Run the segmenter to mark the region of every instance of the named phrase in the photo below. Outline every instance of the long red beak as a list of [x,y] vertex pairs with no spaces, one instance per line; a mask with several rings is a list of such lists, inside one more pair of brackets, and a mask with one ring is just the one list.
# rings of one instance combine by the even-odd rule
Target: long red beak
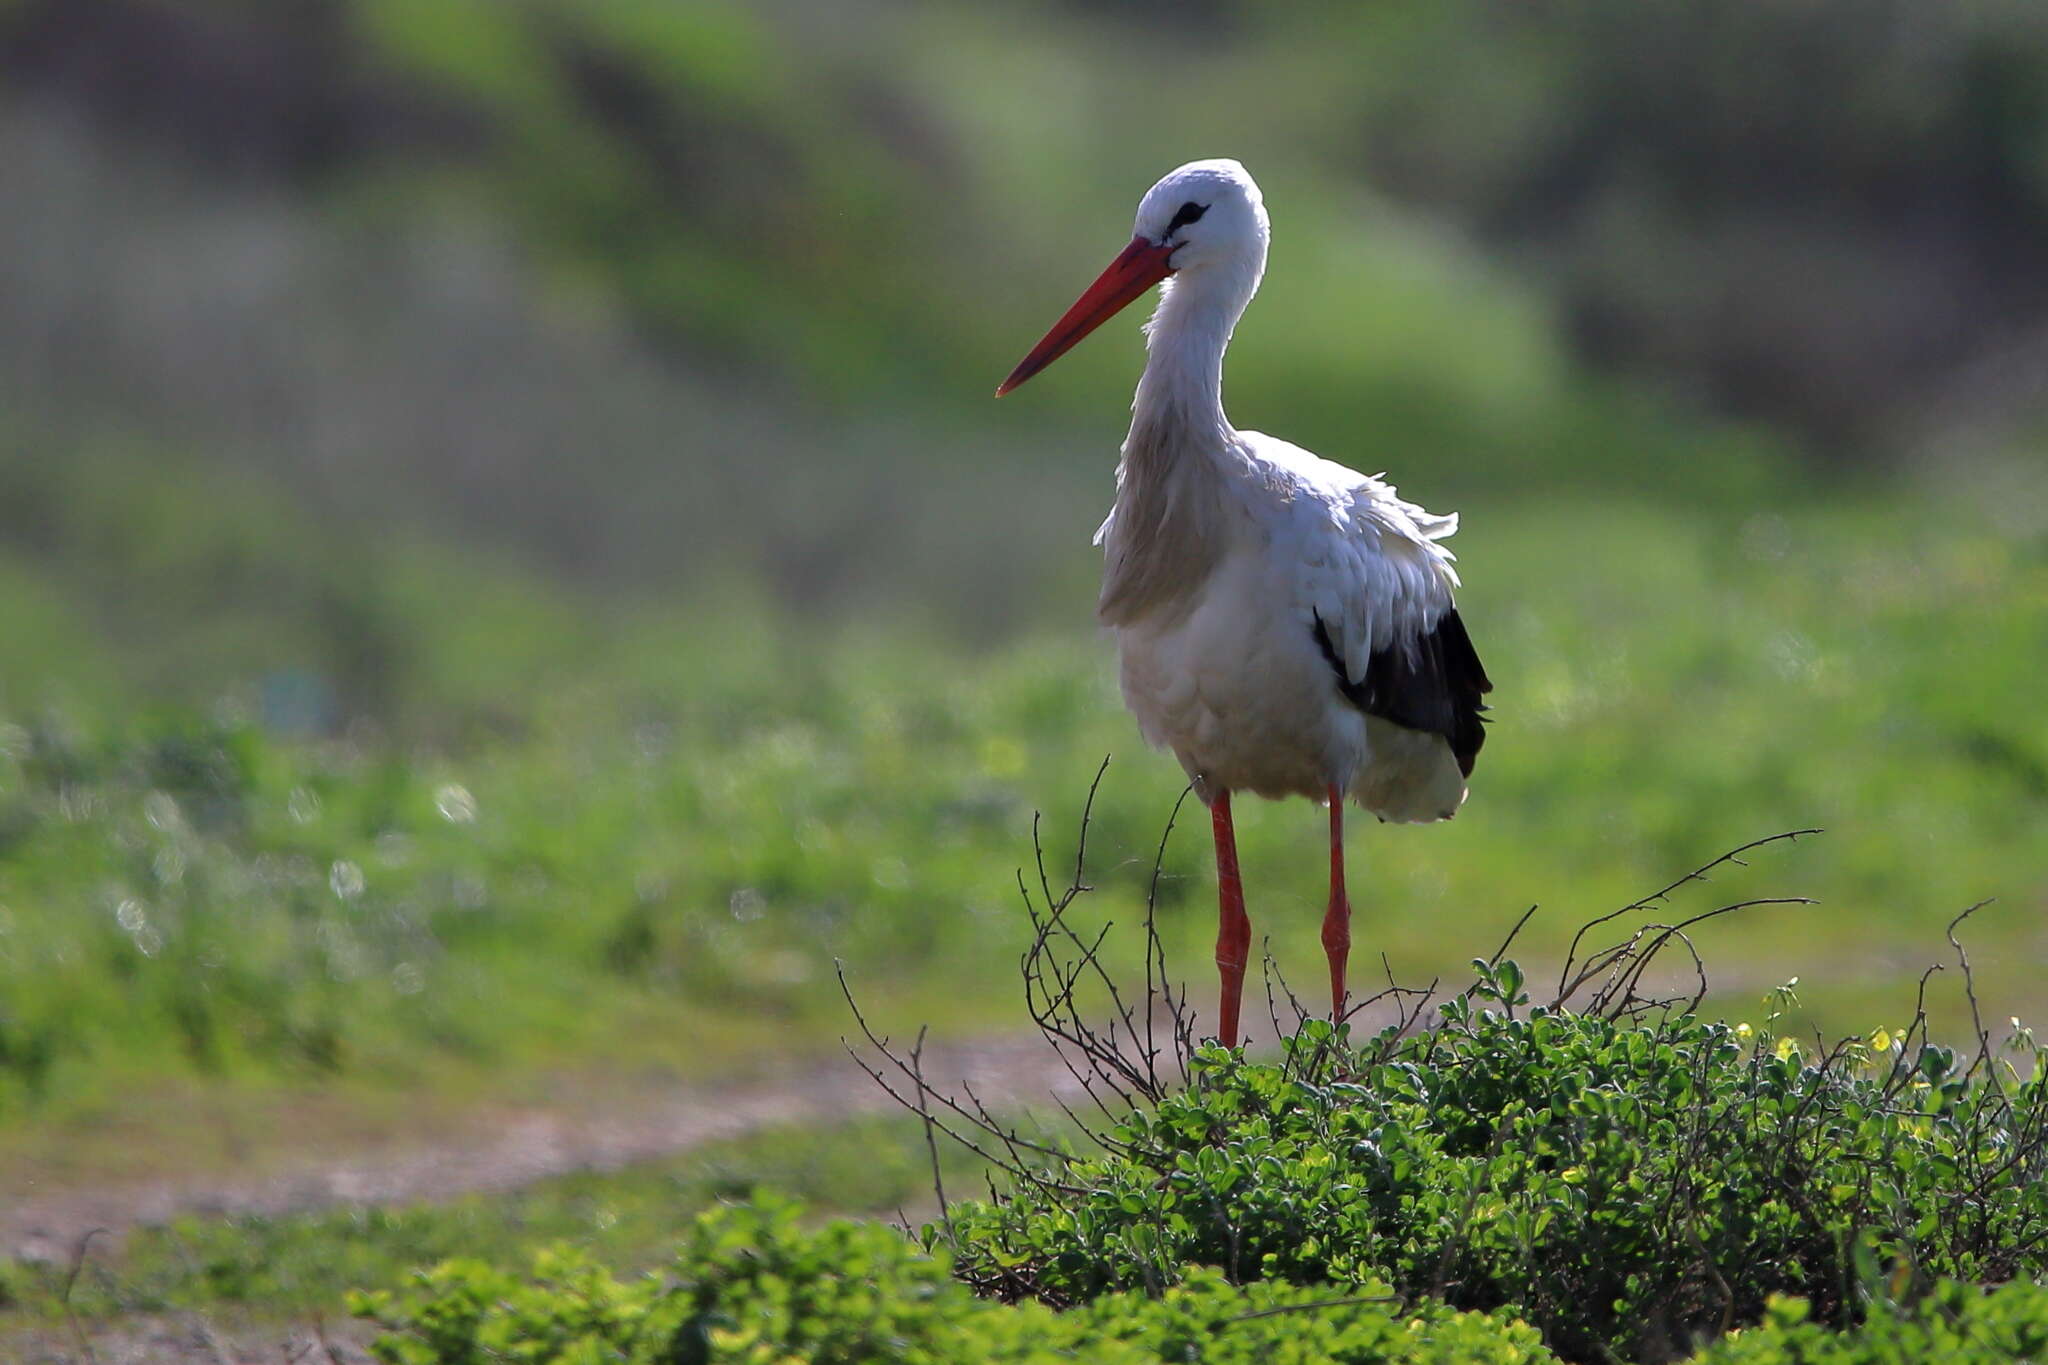
[[1168,261],[1172,248],[1138,236],[1103,272],[999,386],[994,396],[1002,397],[1045,368],[1095,329],[1171,273]]

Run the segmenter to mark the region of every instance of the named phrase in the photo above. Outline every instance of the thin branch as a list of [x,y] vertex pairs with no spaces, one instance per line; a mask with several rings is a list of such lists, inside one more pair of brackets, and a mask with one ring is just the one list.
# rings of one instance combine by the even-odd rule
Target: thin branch
[[95,1227],[84,1233],[75,1245],[71,1264],[65,1276],[59,1296],[60,1306],[87,1362],[91,1365],[97,1365],[97,1354],[79,1322],[70,1300],[77,1280],[82,1271],[90,1243],[95,1236],[110,1235],[105,1227]]
[[1221,1321],[1219,1327],[1242,1322],[1300,1312],[1310,1312],[1345,1307],[1404,1302],[1398,1295],[1361,1296],[1277,1306],[1236,1315]]
[[1969,906],[1950,921],[1945,932],[1948,941],[1955,952],[1962,975],[1978,1045],[1976,1059],[1965,1074],[1966,1078],[1974,1075],[1981,1065],[1989,1075],[1994,1086],[1999,1085],[1990,1054],[1988,1033],[1983,1024],[1979,1004],[1974,989],[1974,976],[1966,951],[1956,934],[1957,930],[1967,919],[1992,902],[1987,898]]
[[1617,918],[1646,909],[1692,882],[1709,880],[1709,874],[1724,863],[1747,867],[1741,855],[1779,841],[1792,842],[1801,837],[1823,833],[1818,827],[1776,833],[1751,841],[1725,853],[1658,890],[1627,905],[1587,922],[1575,934],[1560,972],[1557,995],[1560,1001],[1569,997],[1577,989],[1566,990],[1565,982],[1573,966],[1578,963],[1578,949],[1585,935],[1594,928]]
[[1513,942],[1538,909],[1537,904],[1532,904],[1518,919],[1500,945],[1487,960],[1489,967],[1497,967]]
[[1156,906],[1167,846],[1187,797],[1194,791],[1190,782],[1182,790],[1171,809],[1156,850],[1148,888],[1145,913],[1146,1028],[1145,1051],[1148,1079],[1156,1086],[1159,1082],[1156,1067],[1158,1052],[1154,1034],[1155,1002],[1155,978],[1159,995],[1164,995],[1170,1012],[1172,1008],[1171,995],[1167,988],[1167,972],[1163,947],[1156,929]]
[[938,1202],[941,1227],[945,1229],[948,1242],[957,1249],[957,1241],[952,1224],[949,1203],[944,1186],[936,1140],[936,1122],[930,1111],[927,1087],[923,1076],[922,1057],[929,1026],[920,1028],[917,1040],[911,1052],[911,1069],[917,1092],[917,1107],[922,1119],[934,1190]]

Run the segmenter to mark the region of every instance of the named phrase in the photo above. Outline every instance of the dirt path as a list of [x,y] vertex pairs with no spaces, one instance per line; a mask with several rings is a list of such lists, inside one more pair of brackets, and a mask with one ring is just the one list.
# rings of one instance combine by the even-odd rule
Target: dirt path
[[[171,1178],[66,1190],[0,1205],[0,1251],[19,1257],[69,1264],[86,1236],[101,1228],[111,1238],[183,1215],[283,1215],[341,1204],[398,1205],[508,1189],[558,1175],[625,1167],[782,1124],[829,1120],[885,1111],[895,1104],[842,1053],[741,1085],[676,1085],[579,1108],[536,1109],[480,1115],[471,1128],[427,1141],[396,1139],[336,1158],[310,1159],[256,1175]],[[56,1325],[0,1333],[0,1359],[32,1365],[131,1362],[201,1362],[212,1365],[366,1361],[367,1329],[355,1323],[239,1324],[195,1314],[171,1314],[80,1324],[84,1335]],[[954,1090],[964,1083],[994,1107],[1040,1106],[1080,1088],[1041,1039],[1031,1036],[926,1048],[923,1069],[932,1086]]]
[[[130,1228],[161,1223],[183,1214],[274,1216],[341,1204],[391,1205],[511,1189],[549,1177],[585,1170],[609,1170],[672,1155],[772,1126],[874,1113],[894,1103],[843,1054],[750,1083],[709,1086],[676,1085],[657,1092],[620,1097],[603,1108],[534,1109],[481,1115],[472,1129],[426,1143],[400,1139],[344,1156],[288,1164],[260,1175],[176,1177],[33,1196],[0,1208],[0,1250],[19,1258],[69,1261],[81,1238],[98,1228],[117,1238]],[[964,1081],[992,1105],[1039,1105],[1078,1088],[1048,1047],[1035,1036],[927,1048],[923,1066],[932,1085],[953,1088]]]
[[[338,1205],[399,1205],[515,1188],[554,1176],[589,1170],[606,1171],[673,1155],[773,1126],[864,1115],[892,1109],[895,1103],[842,1052],[750,1082],[705,1085],[677,1083],[622,1094],[616,1084],[567,1105],[481,1112],[431,1137],[400,1136],[347,1151],[267,1163],[260,1171],[170,1176],[25,1193],[0,1204],[0,1255],[68,1264],[85,1236],[97,1229],[116,1241],[131,1228],[164,1223],[179,1216],[282,1215]],[[932,1088],[957,1093],[964,1084],[993,1109],[1039,1108],[1080,1097],[1081,1087],[1043,1038],[1034,1033],[950,1045],[934,1042],[924,1051],[923,1070]],[[1394,1007],[1384,1003],[1353,1020],[1361,1036],[1394,1019]],[[1248,1019],[1254,1049],[1271,1049],[1277,1037],[1265,1018]]]

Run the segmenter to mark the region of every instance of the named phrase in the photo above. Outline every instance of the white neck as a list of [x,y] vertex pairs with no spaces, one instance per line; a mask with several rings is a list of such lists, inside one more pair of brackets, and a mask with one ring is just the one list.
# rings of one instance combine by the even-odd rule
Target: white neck
[[1148,362],[1134,397],[1132,425],[1119,462],[1117,505],[1104,529],[1105,577],[1097,612],[1106,625],[1125,625],[1150,614],[1182,610],[1219,558],[1227,534],[1224,504],[1225,470],[1240,446],[1220,402],[1222,359],[1235,324],[1256,289],[1261,261],[1254,260],[1238,272],[1208,268],[1172,278],[1147,328]]
[[1170,278],[1163,287],[1160,301],[1146,328],[1148,361],[1133,400],[1132,444],[1180,445],[1188,439],[1232,432],[1221,401],[1223,357],[1236,324],[1256,290],[1260,272],[1256,263],[1236,271],[1226,266],[1211,266]]

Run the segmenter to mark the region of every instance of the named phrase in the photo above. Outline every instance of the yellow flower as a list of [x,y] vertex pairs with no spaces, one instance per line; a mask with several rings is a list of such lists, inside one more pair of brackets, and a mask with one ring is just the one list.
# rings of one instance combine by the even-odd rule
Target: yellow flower
[[1775,1049],[1775,1056],[1781,1061],[1790,1058],[1796,1058],[1799,1054],[1799,1046],[1797,1041],[1789,1036],[1778,1040]]

